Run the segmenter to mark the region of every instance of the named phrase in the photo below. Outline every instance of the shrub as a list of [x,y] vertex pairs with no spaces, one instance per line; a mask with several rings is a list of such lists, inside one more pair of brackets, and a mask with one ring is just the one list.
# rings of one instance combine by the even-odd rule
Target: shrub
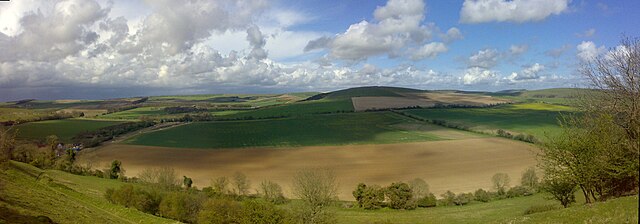
[[287,218],[287,216],[284,210],[278,208],[273,204],[268,202],[256,200],[247,200],[242,203],[242,210],[240,219],[238,223],[247,224],[267,224],[284,223]]
[[420,207],[435,207],[437,204],[437,200],[434,194],[430,193],[427,194],[427,195],[417,200],[417,206]]
[[260,192],[263,198],[267,201],[276,204],[282,204],[286,202],[286,199],[283,194],[282,189],[277,183],[269,181],[263,181],[260,185]]
[[533,205],[528,208],[524,211],[524,215],[526,215],[543,212],[554,210],[561,209],[562,207],[556,204],[546,204],[544,205]]
[[376,185],[368,186],[362,183],[361,182],[353,193],[354,197],[355,197],[359,207],[366,209],[377,209],[381,207],[384,200],[385,195],[385,191],[380,186]]
[[509,198],[525,196],[528,196],[533,194],[533,190],[528,187],[520,186],[516,186],[511,188],[507,191],[506,196]]
[[150,192],[139,188],[136,188],[132,185],[128,184],[124,185],[118,189],[114,189],[110,188],[105,192],[105,198],[110,202],[116,204],[122,205],[126,207],[132,207],[144,212],[152,214],[156,214],[158,211],[159,205],[162,198],[160,195],[154,192]]
[[394,209],[416,209],[416,203],[413,199],[413,195],[411,189],[408,184],[400,182],[396,183],[393,183],[386,188],[385,194],[389,201],[389,206]]
[[491,199],[491,194],[486,191],[482,189],[479,189],[475,191],[474,196],[474,200],[482,202],[489,202]]
[[576,184],[570,180],[566,180],[559,178],[547,178],[541,188],[551,194],[553,198],[559,201],[566,209],[571,203],[575,202],[575,198]]
[[201,209],[198,214],[197,219],[198,223],[208,224],[229,223],[235,223],[239,222],[239,218],[242,213],[242,208],[238,202],[227,199],[218,198],[214,199],[210,199],[204,202]]
[[440,200],[441,204],[447,206],[454,205],[454,201],[456,196],[453,192],[449,191],[447,191],[441,195],[442,199]]
[[192,223],[196,221],[198,212],[199,212],[201,204],[201,199],[195,196],[185,192],[172,192],[165,196],[162,200],[159,205],[159,214],[164,217],[173,219],[184,222],[188,222]]
[[474,200],[474,198],[473,194],[469,193],[460,193],[454,198],[453,203],[456,205],[465,205]]

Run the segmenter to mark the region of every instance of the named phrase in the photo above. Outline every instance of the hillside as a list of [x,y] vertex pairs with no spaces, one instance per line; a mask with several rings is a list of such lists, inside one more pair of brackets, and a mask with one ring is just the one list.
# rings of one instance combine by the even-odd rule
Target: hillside
[[[79,176],[55,170],[42,170],[24,163],[11,162],[7,169],[0,171],[0,207],[4,207],[29,216],[46,216],[57,223],[175,223],[175,221],[161,218],[109,203],[103,196],[107,188],[117,188],[124,184],[123,182],[87,176]],[[0,216],[0,223],[3,223],[2,216]]]
[[425,92],[422,90],[407,88],[397,87],[375,86],[368,86],[366,87],[358,87],[346,89],[325,93],[317,94],[306,99],[308,100],[331,99],[331,100],[344,99],[350,99],[353,97],[402,97],[401,93],[412,93]]

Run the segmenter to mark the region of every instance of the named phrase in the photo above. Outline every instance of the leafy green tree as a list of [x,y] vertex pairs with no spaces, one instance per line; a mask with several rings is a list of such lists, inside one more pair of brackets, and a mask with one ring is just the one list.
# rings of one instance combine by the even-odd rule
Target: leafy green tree
[[473,194],[469,193],[461,193],[457,195],[456,196],[453,201],[454,204],[457,205],[465,205],[474,200],[474,198]]
[[417,199],[417,203],[416,201],[418,207],[434,207],[437,205],[437,201],[436,196],[432,193],[428,193],[427,195],[421,198]]
[[268,224],[285,223],[288,219],[287,213],[283,210],[277,207],[273,204],[268,202],[257,200],[247,200],[242,203],[242,210],[240,218],[239,223],[244,224]]
[[542,185],[542,189],[547,192],[551,194],[553,198],[559,201],[566,209],[571,203],[575,202],[576,183],[566,179],[566,178],[549,177],[545,177],[544,185]]
[[207,200],[203,203],[202,207],[197,216],[198,223],[203,224],[224,224],[239,223],[241,216],[243,212],[240,203],[224,198],[216,198]]
[[411,189],[408,184],[400,182],[396,183],[393,183],[386,188],[385,194],[389,202],[389,207],[396,209],[416,209],[416,204],[413,198],[413,193]]
[[456,197],[455,193],[451,192],[452,191],[447,191],[441,195],[442,199],[441,198],[441,203],[446,206],[454,205],[455,197]]
[[489,202],[491,199],[491,195],[486,191],[482,189],[479,189],[474,192],[474,198],[476,201],[485,202]]
[[187,177],[188,176],[183,176],[183,185],[188,189],[190,189],[191,188],[193,183],[192,179]]
[[172,192],[163,197],[163,198],[159,205],[159,214],[163,217],[174,219],[182,222],[186,222],[193,223],[197,221],[197,216],[201,205],[202,199],[186,192]]
[[113,160],[111,164],[109,178],[112,179],[118,179],[123,177],[124,170],[123,170],[121,161],[117,160]]

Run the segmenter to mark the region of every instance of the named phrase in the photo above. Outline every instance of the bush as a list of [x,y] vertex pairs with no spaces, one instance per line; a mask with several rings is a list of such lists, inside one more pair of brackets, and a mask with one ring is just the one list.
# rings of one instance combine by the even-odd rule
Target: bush
[[287,201],[283,194],[281,186],[274,182],[268,181],[263,181],[260,185],[260,192],[263,198],[267,201],[276,204],[283,204]]
[[288,219],[287,215],[284,210],[278,208],[273,204],[268,202],[256,200],[247,200],[242,203],[242,210],[240,219],[238,223],[247,224],[268,224],[283,223]]
[[434,194],[430,193],[427,194],[427,195],[417,200],[417,206],[420,207],[435,207],[437,204],[437,200]]
[[441,195],[442,199],[440,200],[441,204],[447,206],[454,205],[455,198],[456,196],[453,192],[449,191],[447,191]]
[[128,184],[124,185],[118,189],[114,189],[110,188],[105,192],[105,198],[110,202],[116,204],[122,205],[126,207],[132,207],[143,212],[151,214],[156,214],[158,211],[159,205],[162,198],[160,195],[154,192],[150,192],[139,188],[136,188],[132,185]]
[[217,198],[215,199],[210,199],[204,202],[200,211],[199,212],[197,217],[198,223],[207,224],[230,223],[238,223],[240,217],[242,213],[242,208],[238,202],[227,199]]
[[183,222],[187,222],[192,223],[196,222],[197,216],[200,209],[201,204],[201,200],[200,198],[185,192],[172,192],[165,196],[162,200],[159,205],[159,214],[164,217],[169,218]]
[[575,198],[576,184],[572,181],[559,178],[555,178],[547,177],[544,184],[542,185],[542,189],[551,194],[553,198],[559,201],[566,209],[571,203],[575,202]]
[[482,189],[479,189],[475,191],[474,196],[474,200],[482,202],[488,202],[491,200],[491,196],[490,193]]
[[543,212],[554,210],[561,209],[562,207],[556,204],[546,204],[544,205],[533,205],[528,208],[524,211],[524,215],[526,215]]
[[520,186],[516,186],[511,188],[507,191],[506,196],[509,198],[525,196],[529,196],[533,194],[534,193],[533,190],[528,187]]
[[453,202],[455,205],[459,205],[459,206],[468,204],[469,203],[473,200],[474,200],[474,197],[472,193],[460,193],[455,197]]
[[415,200],[413,200],[413,194],[408,184],[400,182],[396,183],[393,183],[386,188],[385,194],[388,199],[389,203],[389,207],[396,209],[415,209],[417,205],[416,204]]
[[360,183],[357,187],[353,194],[357,202],[359,207],[366,209],[377,209],[381,207],[384,200],[385,195],[385,191],[380,186],[376,185],[368,186],[362,183]]

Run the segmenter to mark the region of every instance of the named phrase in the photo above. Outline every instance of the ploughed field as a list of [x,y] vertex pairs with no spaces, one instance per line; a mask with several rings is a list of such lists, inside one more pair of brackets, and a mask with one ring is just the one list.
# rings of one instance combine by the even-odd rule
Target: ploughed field
[[392,144],[329,146],[285,147],[256,147],[214,150],[131,145],[125,144],[110,144],[96,150],[83,152],[80,158],[81,163],[89,162],[98,167],[106,166],[109,162],[115,159],[121,160],[128,176],[136,176],[143,168],[169,166],[175,168],[179,174],[191,177],[197,187],[208,187],[211,179],[222,176],[230,177],[236,172],[244,172],[256,187],[263,179],[278,182],[291,197],[290,186],[293,174],[300,169],[321,167],[332,169],[336,174],[339,185],[339,197],[343,200],[353,200],[351,193],[357,184],[361,182],[384,185],[397,181],[406,181],[416,178],[422,178],[428,182],[432,191],[438,195],[448,190],[455,192],[470,192],[480,188],[491,189],[491,176],[498,172],[504,172],[511,176],[513,183],[518,183],[522,171],[536,163],[535,158],[536,147],[530,144],[501,138],[491,137],[476,138],[472,137],[463,139]]

